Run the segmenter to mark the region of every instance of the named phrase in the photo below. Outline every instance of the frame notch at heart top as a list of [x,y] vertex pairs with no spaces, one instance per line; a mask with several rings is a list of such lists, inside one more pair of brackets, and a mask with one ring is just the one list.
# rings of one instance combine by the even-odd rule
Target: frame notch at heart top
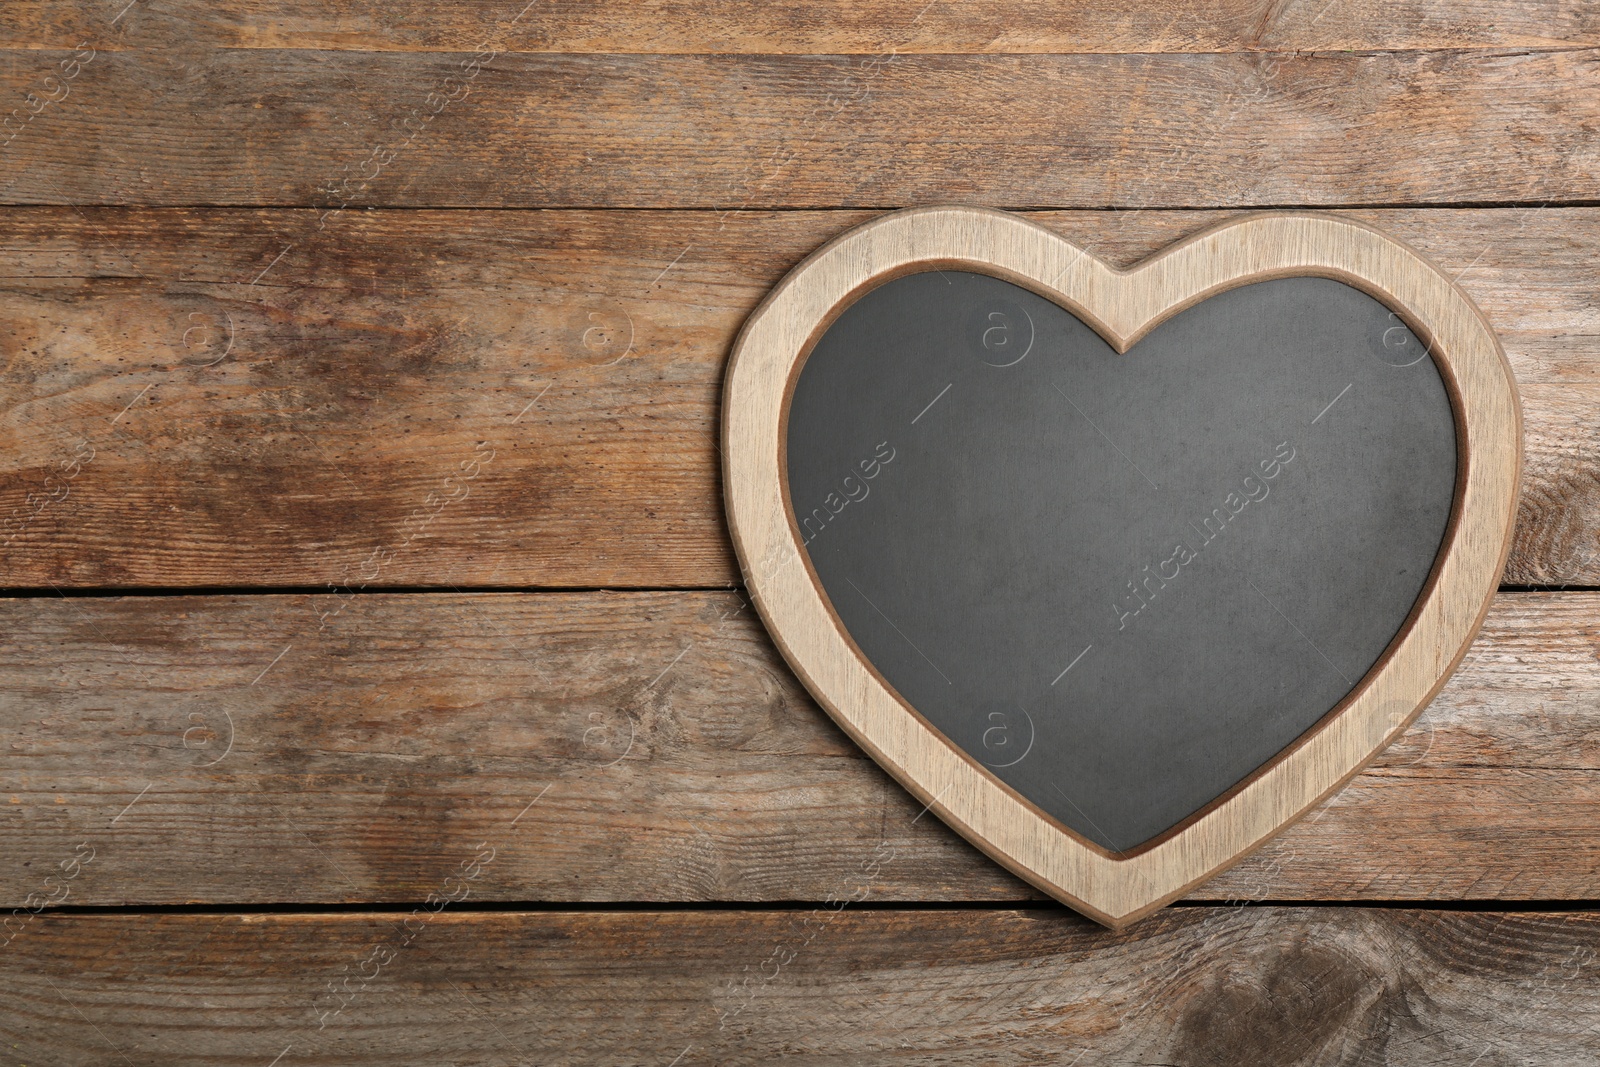
[[1486,611],[1509,547],[1520,462],[1520,414],[1514,382],[1494,334],[1461,290],[1412,249],[1366,226],[1331,214],[1259,214],[1208,229],[1123,272],[1017,215],[967,207],[892,212],[836,238],[796,267],[751,315],[734,346],[724,397],[725,492],[733,541],[753,598],[783,655],[829,715],[906,788],[997,862],[1097,921],[1118,927],[1152,911],[1258,847],[1365,767],[1425,707],[1459,661]]

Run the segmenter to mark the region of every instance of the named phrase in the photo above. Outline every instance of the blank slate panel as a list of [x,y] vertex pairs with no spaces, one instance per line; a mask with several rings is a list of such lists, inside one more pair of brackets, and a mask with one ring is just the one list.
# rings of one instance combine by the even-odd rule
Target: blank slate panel
[[1234,289],[1175,316],[1121,356],[1071,313],[1023,288],[985,275],[947,270],[903,276],[862,296],[825,332],[800,370],[788,411],[786,459],[790,507],[821,585],[848,634],[887,682],[943,735],[1060,823],[1112,852],[1133,849],[1179,824],[1268,762],[1339,703],[1395,639],[1429,577],[1451,514],[1457,463],[1454,418],[1440,373],[1415,336],[1385,306],[1342,282],[1311,278],[1278,279]]

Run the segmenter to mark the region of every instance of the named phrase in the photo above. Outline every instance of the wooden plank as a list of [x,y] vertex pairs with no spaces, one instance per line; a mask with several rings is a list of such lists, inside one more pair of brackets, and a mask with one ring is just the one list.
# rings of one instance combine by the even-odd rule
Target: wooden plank
[[1553,0],[1505,5],[1482,0],[1412,0],[1404,5],[1363,0],[1335,3],[1214,0],[1192,4],[1157,4],[1120,0],[1067,5],[1024,0],[978,5],[906,0],[714,1],[617,5],[578,1],[526,4],[524,0],[489,0],[441,5],[399,0],[378,10],[349,1],[245,0],[222,9],[199,0],[167,0],[154,8],[141,4],[122,14],[76,0],[41,0],[7,15],[0,48],[61,48],[105,38],[108,47],[168,48],[194,43],[231,48],[352,49],[370,51],[468,50],[488,41],[508,51],[544,52],[844,54],[896,50],[903,53],[1036,53],[1384,50],[1492,47],[1542,48],[1600,43],[1600,17],[1591,5]]
[[[0,415],[0,582],[5,587],[291,585],[720,586],[736,579],[723,524],[714,436],[724,359],[742,319],[784,271],[830,236],[870,216],[859,212],[345,212],[320,231],[311,211],[37,209],[8,212],[0,225],[0,316],[6,396]],[[1522,515],[1507,580],[1519,584],[1600,583],[1600,314],[1593,299],[1593,262],[1600,253],[1600,209],[1384,210],[1350,213],[1412,243],[1454,276],[1486,312],[1506,347],[1525,395],[1527,448]],[[1221,212],[1031,213],[1114,264],[1126,265],[1229,215]]]
[[[1035,894],[947,830],[848,741],[808,699],[737,595],[700,593],[436,595],[82,598],[0,601],[0,812],[8,849],[0,873],[0,905],[118,904],[419,901],[483,843],[499,852],[492,871],[473,888],[474,901],[816,900],[870,867],[874,900],[1020,900]],[[1589,899],[1600,873],[1600,780],[1593,740],[1600,731],[1600,593],[1501,594],[1465,664],[1408,735],[1320,810],[1198,893],[1203,899],[1522,900]],[[70,884],[42,882],[76,854],[94,858]]]
[[749,913],[593,913],[40,916],[0,956],[0,1038],[18,1063],[91,1062],[170,1067],[216,1063],[501,1065],[515,1063],[696,1065],[788,1061],[812,1064],[1019,1064],[1087,1062],[1219,1065],[1293,1065],[1350,1062],[1486,1064],[1592,1062],[1600,1053],[1600,918],[1594,914],[1452,913],[1384,909],[1190,908],[1165,913],[1125,934],[1110,934],[1059,910],[923,911],[851,909],[847,886],[837,908]]
[[1008,207],[1184,207],[1589,201],[1600,150],[1591,132],[1600,120],[1600,70],[1593,50],[1391,53],[986,56],[685,56],[423,53],[194,48],[103,52],[62,81],[71,53],[54,50],[7,51],[0,88],[34,98],[7,129],[0,203],[725,208],[883,206],[956,201]]

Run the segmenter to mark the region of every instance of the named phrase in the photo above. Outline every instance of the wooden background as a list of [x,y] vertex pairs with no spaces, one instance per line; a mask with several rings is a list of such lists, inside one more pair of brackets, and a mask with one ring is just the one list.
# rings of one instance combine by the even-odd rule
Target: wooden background
[[[638,3],[292,0],[31,0],[0,14],[0,202],[0,567],[0,1064],[705,1064],[1544,1064],[1600,1061],[1600,7],[1581,0],[1092,0],[652,0]],[[828,236],[888,208],[944,201],[1013,208],[1123,266],[1240,209],[1328,207],[1386,227],[1456,275],[1501,335],[1524,393],[1526,479],[1507,582],[1462,669],[1402,742],[1305,822],[1183,903],[1116,935],[1047,902],[945,830],[834,729],[782,664],[742,596],[722,517],[716,435],[720,376],[733,332],[767,287]]]

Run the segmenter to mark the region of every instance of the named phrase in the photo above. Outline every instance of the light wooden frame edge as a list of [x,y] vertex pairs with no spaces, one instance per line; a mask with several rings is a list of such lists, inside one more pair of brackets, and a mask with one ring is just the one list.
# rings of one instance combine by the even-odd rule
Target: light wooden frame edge
[[[1033,885],[1105,926],[1120,928],[1152,912],[1258,848],[1358,773],[1410,724],[1447,680],[1482,623],[1509,551],[1521,463],[1521,415],[1514,378],[1491,327],[1455,283],[1408,245],[1354,220],[1323,213],[1254,213],[1202,231],[1121,272],[1053,232],[1014,214],[971,207],[930,207],[891,212],[834,238],[793,269],[749,316],[733,347],[723,393],[724,492],[732,540],[751,596],[783,656],[829,715],[884,768],[975,846]],[[783,494],[782,427],[791,375],[828,324],[863,291],[892,277],[937,265],[969,269],[1014,281],[1064,306],[1123,352],[1167,317],[1229,288],[1275,277],[1322,275],[1354,285],[1391,307],[1428,344],[1447,383],[1456,415],[1461,469],[1454,516],[1433,575],[1401,636],[1345,702],[1243,787],[1149,850],[1119,860],[1092,848],[1026,803],[906,707],[856,651],[813,580]]]

